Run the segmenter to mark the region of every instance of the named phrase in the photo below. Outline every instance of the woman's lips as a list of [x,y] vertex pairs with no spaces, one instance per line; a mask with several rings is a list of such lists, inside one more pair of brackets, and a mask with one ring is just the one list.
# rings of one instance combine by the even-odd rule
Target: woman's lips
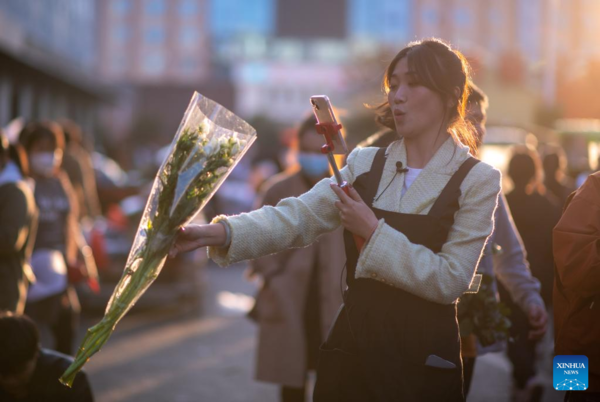
[[405,114],[404,112],[398,111],[394,111],[394,119],[396,120],[400,120],[404,118]]

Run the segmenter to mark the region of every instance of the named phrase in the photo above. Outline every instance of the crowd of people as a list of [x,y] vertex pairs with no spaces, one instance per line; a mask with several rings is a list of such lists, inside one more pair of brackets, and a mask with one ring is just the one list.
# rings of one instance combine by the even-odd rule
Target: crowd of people
[[[280,385],[281,402],[305,401],[309,371],[317,370],[314,401],[464,401],[470,391],[477,358],[487,353],[505,350],[513,367],[513,401],[540,401],[545,387],[536,370],[541,339],[554,336],[557,354],[589,356],[590,384],[586,392],[567,392],[565,401],[600,401],[600,372],[593,362],[600,362],[600,280],[598,242],[600,238],[600,173],[592,174],[577,191],[566,179],[564,157],[558,148],[541,156],[530,146],[514,147],[507,172],[514,188],[505,195],[501,190],[501,172],[477,158],[486,135],[487,96],[471,81],[469,64],[462,54],[440,40],[424,40],[409,44],[394,57],[384,73],[385,100],[372,108],[383,130],[369,137],[349,154],[341,176],[352,185],[347,194],[332,181],[327,158],[321,154],[322,136],[316,132],[314,116],[299,123],[292,149],[296,163],[262,184],[254,211],[233,216],[218,215],[210,224],[186,226],[171,249],[171,256],[208,245],[210,257],[221,266],[250,259],[250,276],[260,279],[261,285],[249,317],[259,325],[256,379]],[[97,273],[81,228],[82,219],[100,214],[92,162],[77,125],[69,121],[28,123],[13,144],[0,134],[0,401],[30,401],[51,396],[64,400],[92,401],[88,379],[84,373],[69,390],[56,381],[71,360],[80,310],[75,284],[97,282]]]
[[0,400],[39,400],[41,390],[47,390],[46,398],[64,396],[63,400],[92,401],[88,383],[85,398],[75,391],[69,392],[56,381],[46,388],[39,385],[50,381],[50,372],[56,373],[70,363],[68,356],[74,352],[80,309],[75,284],[84,281],[97,281],[97,274],[80,226],[81,217],[96,214],[97,198],[89,156],[78,143],[79,128],[72,122],[32,122],[23,127],[15,144],[10,144],[4,135],[0,133],[0,213],[2,225],[0,240],[0,289],[1,363]]

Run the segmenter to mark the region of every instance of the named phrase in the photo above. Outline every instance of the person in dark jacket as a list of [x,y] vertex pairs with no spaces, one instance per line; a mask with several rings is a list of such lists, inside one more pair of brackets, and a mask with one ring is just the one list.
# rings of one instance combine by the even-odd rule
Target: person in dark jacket
[[24,180],[23,173],[20,168],[24,163],[13,159],[20,154],[15,151],[12,158],[8,142],[5,136],[0,131],[0,272],[0,311],[5,310],[21,313],[24,311],[28,281],[34,281],[29,262],[31,255],[37,222],[37,210],[31,189]]
[[600,401],[600,250],[598,246],[600,242],[600,171],[589,176],[585,183],[569,198],[563,214],[553,232],[554,258],[555,262],[554,303],[555,331],[555,355],[583,355],[588,357],[589,365],[589,388],[583,392],[568,392],[565,401],[570,402],[581,402]]
[[72,388],[68,388],[60,383],[58,379],[72,362],[72,358],[50,350],[40,348],[38,331],[33,321],[26,316],[18,316],[11,313],[0,313],[0,402],[39,402],[43,401],[80,402],[93,402],[93,397],[86,373],[82,371],[75,380]]
[[[560,208],[557,200],[546,192],[542,182],[542,166],[537,152],[526,147],[516,147],[509,163],[508,173],[515,187],[506,197],[508,204],[513,216],[514,221],[523,241],[532,274],[541,282],[541,295],[547,307],[550,307],[552,299],[553,277],[552,230],[560,216]],[[511,332],[514,339],[508,346],[508,355],[513,365],[513,377],[515,381],[516,394],[523,393],[539,380],[536,374],[536,346],[538,341],[530,338],[528,334],[530,328],[527,317],[517,306],[503,287],[499,287],[501,298],[508,306],[511,311],[510,319],[512,323]],[[538,387],[537,396],[533,395],[530,400],[541,400],[540,387]]]
[[575,185],[572,179],[566,175],[567,158],[564,152],[561,148],[556,148],[546,154],[543,159],[544,177],[544,185],[547,190],[556,197],[560,205],[563,206],[567,198],[575,189]]

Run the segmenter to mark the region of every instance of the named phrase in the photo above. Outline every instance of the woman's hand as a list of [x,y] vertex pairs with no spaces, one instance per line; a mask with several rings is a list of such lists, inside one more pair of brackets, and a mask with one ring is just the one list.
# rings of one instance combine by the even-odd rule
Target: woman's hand
[[226,232],[223,224],[216,223],[218,224],[196,225],[189,225],[180,229],[178,235],[169,252],[169,257],[174,258],[178,253],[190,251],[200,247],[211,246],[223,246],[226,240]]
[[546,310],[544,306],[536,303],[532,303],[528,306],[527,313],[530,327],[529,336],[529,340],[539,340],[543,338],[547,330],[547,323],[548,319]]
[[368,241],[378,225],[378,220],[374,213],[362,199],[355,189],[350,187],[348,196],[338,185],[332,183],[331,187],[341,201],[335,201],[335,206],[340,212],[341,221],[344,228],[354,234],[359,236]]

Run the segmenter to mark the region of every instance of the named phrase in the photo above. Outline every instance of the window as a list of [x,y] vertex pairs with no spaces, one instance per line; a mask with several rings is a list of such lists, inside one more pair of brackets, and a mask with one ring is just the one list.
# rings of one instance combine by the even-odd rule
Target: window
[[132,0],[113,0],[112,7],[113,12],[118,15],[125,15],[129,13],[132,9]]
[[197,43],[199,39],[199,34],[198,29],[194,26],[187,25],[182,27],[179,34],[179,41],[182,46],[187,47],[194,47]]
[[427,7],[429,8],[424,8],[422,12],[423,19],[426,23],[431,25],[439,23],[438,22],[438,15],[437,10],[431,7]]
[[111,59],[110,69],[112,74],[122,74],[126,69],[127,65],[127,61],[125,55],[121,53],[115,53]]
[[151,75],[157,75],[161,73],[165,68],[165,59],[163,53],[154,52],[152,53],[146,54],[143,60],[142,68],[144,73]]
[[277,59],[277,60],[289,62],[297,61],[302,60],[304,52],[303,45],[301,42],[292,40],[280,40],[272,46],[273,57]]
[[180,0],[178,10],[180,16],[185,17],[195,16],[199,11],[197,0]]
[[146,14],[154,16],[159,16],[165,13],[166,9],[164,0],[146,0],[144,9]]
[[165,38],[165,33],[163,27],[154,26],[146,29],[144,35],[146,44],[151,45],[158,45],[163,43]]
[[198,68],[198,63],[196,59],[194,57],[190,56],[184,56],[181,61],[180,66],[181,71],[185,74],[188,75],[192,75]]
[[119,25],[114,27],[114,29],[112,33],[112,37],[114,42],[118,44],[123,44],[127,42],[131,37],[131,27],[128,25]]
[[460,26],[461,25],[467,25],[471,23],[471,16],[468,10],[464,7],[458,7],[454,12],[454,19],[456,24]]

